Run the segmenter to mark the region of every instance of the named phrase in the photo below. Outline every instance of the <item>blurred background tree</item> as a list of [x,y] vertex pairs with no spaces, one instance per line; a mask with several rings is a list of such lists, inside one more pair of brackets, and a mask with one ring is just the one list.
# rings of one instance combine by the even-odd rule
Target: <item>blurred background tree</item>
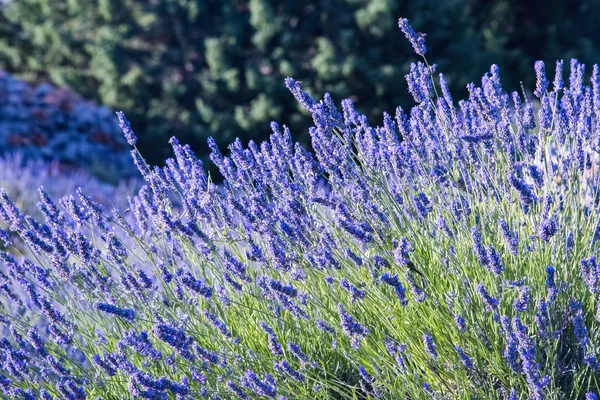
[[222,146],[236,138],[262,140],[270,134],[268,124],[272,120],[289,125],[296,139],[305,140],[310,118],[304,114],[283,84],[284,77],[291,76],[303,82],[303,86],[317,97],[329,90],[337,101],[349,96],[375,122],[379,122],[383,111],[393,112],[396,105],[411,106],[404,78],[410,62],[417,58],[396,25],[398,17],[408,17],[416,30],[427,33],[428,60],[439,65],[438,70],[444,72],[457,96],[464,95],[466,83],[478,80],[493,62],[498,64],[507,87],[518,88],[520,76],[530,78],[523,84],[531,86],[534,60],[541,59],[551,63],[558,58],[576,57],[587,63],[598,61],[600,52],[600,1],[540,0],[302,0],[6,0],[0,11],[0,68],[32,81],[49,81],[58,85],[68,85],[85,97],[126,112],[140,138],[139,145],[151,161],[159,162],[165,154],[167,138],[174,135],[193,144],[198,153],[205,155],[207,136],[214,136]]

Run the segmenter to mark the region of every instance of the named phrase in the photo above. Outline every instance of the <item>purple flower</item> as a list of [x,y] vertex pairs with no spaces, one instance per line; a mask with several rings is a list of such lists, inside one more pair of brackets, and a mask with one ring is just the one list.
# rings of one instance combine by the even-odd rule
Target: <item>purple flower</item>
[[110,261],[114,263],[119,265],[123,265],[127,257],[127,252],[126,248],[121,240],[117,236],[114,231],[115,230],[110,230],[107,234],[106,241],[107,239],[108,255]]
[[335,334],[336,333],[334,328],[328,323],[322,320],[316,320],[315,323],[315,325],[319,330],[333,334]]
[[92,357],[92,361],[96,364],[105,372],[106,372],[108,376],[112,376],[116,375],[117,371],[117,368],[113,365],[112,364],[107,362],[100,357],[100,356],[96,354]]
[[454,321],[457,327],[460,332],[466,332],[468,328],[466,322],[464,318],[458,314],[457,313],[454,317]]
[[530,392],[530,397],[537,400],[544,400],[545,396],[543,392],[543,388],[545,385],[546,379],[540,377],[539,371],[540,367],[536,360],[536,346],[527,333],[527,328],[524,326],[519,318],[515,316],[512,321],[512,326],[518,341],[517,349],[522,362],[523,370],[526,376]]
[[96,303],[96,308],[101,311],[118,316],[119,317],[131,322],[135,319],[135,313],[133,310],[125,308],[121,308],[112,304],[101,302]]
[[393,287],[396,295],[399,300],[401,305],[404,306],[408,305],[408,301],[406,297],[406,290],[401,283],[398,278],[398,274],[392,275],[388,273],[384,273],[380,278],[381,281]]
[[178,328],[171,323],[159,323],[154,326],[153,331],[156,336],[162,341],[168,344],[179,351],[181,355],[189,356],[185,358],[191,358],[191,354],[189,351],[189,347],[193,340],[192,338],[187,336],[184,331]]
[[534,66],[536,74],[536,88],[534,93],[538,98],[542,98],[546,92],[546,90],[549,84],[548,80],[546,78],[545,65],[543,61],[536,61]]
[[269,348],[273,355],[282,355],[283,353],[281,345],[278,343],[276,334],[272,327],[268,325],[265,322],[261,321],[259,323],[260,328],[268,335]]
[[194,352],[202,359],[209,363],[213,364],[214,365],[218,365],[219,363],[219,357],[217,353],[213,351],[205,349],[196,343],[194,341],[193,348]]
[[123,346],[129,346],[139,353],[149,358],[150,360],[155,361],[161,360],[163,357],[161,353],[157,350],[154,347],[150,341],[148,333],[145,331],[141,331],[138,335],[135,330],[129,330],[118,343],[119,349]]
[[264,381],[260,380],[257,375],[254,371],[248,370],[241,379],[241,382],[244,387],[251,390],[258,395],[270,398],[274,398],[277,394],[277,390],[273,380],[266,376]]
[[56,385],[57,390],[68,400],[86,400],[87,396],[83,388],[79,387],[73,380],[69,379],[61,382]]
[[596,261],[596,257],[591,257],[589,258],[585,258],[580,261],[580,270],[581,274],[591,293],[598,293],[600,290],[600,283],[599,278],[600,268]]
[[488,265],[488,260],[486,251],[483,245],[481,233],[479,231],[476,227],[471,227],[471,235],[473,250],[475,254],[481,265],[486,266]]
[[456,345],[455,348],[456,351],[459,356],[461,363],[467,368],[471,368],[473,367],[473,363],[471,359],[464,351],[460,346]]
[[301,89],[300,83],[289,77],[285,78],[285,84],[288,89],[294,96],[299,103],[305,108],[310,111],[317,105],[316,101],[305,91]]
[[550,100],[550,96],[544,96],[541,101],[541,106],[538,112],[538,118],[540,129],[548,131],[551,128],[553,120],[553,111]]
[[564,60],[557,60],[556,62],[555,75],[553,86],[554,91],[557,92],[564,88],[563,76],[563,72]]
[[73,332],[65,332],[55,324],[51,324],[48,326],[48,330],[53,337],[56,343],[60,344],[64,344],[67,345],[72,343],[73,336]]
[[228,338],[229,338],[233,337],[227,328],[226,324],[219,320],[216,315],[211,313],[207,310],[206,309],[202,311],[202,313],[207,319],[217,330],[220,334]]
[[274,369],[279,372],[288,375],[298,382],[304,382],[305,378],[305,376],[301,373],[296,370],[285,360],[284,360],[280,362],[274,362]]
[[549,218],[542,220],[538,228],[538,237],[544,241],[548,242],[558,231],[558,227],[555,218]]
[[507,172],[507,176],[510,186],[512,187],[517,191],[522,208],[523,211],[526,215],[528,213],[532,205],[537,199],[531,186],[526,183],[522,178],[519,178],[514,170],[510,170]]
[[410,42],[416,54],[424,56],[426,52],[425,35],[421,33],[416,33],[410,25],[408,19],[404,18],[399,18],[398,23],[399,27],[406,37]]
[[408,254],[414,250],[408,240],[404,237],[401,237],[399,243],[397,243],[393,253],[394,259],[398,265],[402,266],[406,265],[409,261]]
[[[429,67],[421,62],[415,63],[411,63],[410,72],[409,74],[405,76],[408,84],[408,89],[411,94],[417,103],[423,103],[432,99],[434,95],[433,84],[431,78],[431,74],[433,74],[435,66]],[[415,197],[416,201],[415,202],[418,210],[422,213],[427,211],[425,205],[419,197]]]
[[518,242],[517,235],[511,231],[506,221],[499,218],[498,223],[502,237],[503,237],[510,252],[512,254],[515,256],[518,254]]
[[120,111],[116,113],[119,121],[119,125],[126,139],[128,144],[134,147],[137,141],[137,138],[131,127],[129,122],[126,118],[123,112]]
[[503,316],[499,319],[505,336],[506,342],[506,346],[504,352],[504,356],[509,365],[513,372],[521,374],[522,368],[518,358],[518,340],[512,328],[510,318],[507,316]]
[[227,380],[226,384],[233,394],[239,399],[245,400],[249,398],[243,390],[235,384],[232,380]]
[[424,334],[422,337],[424,345],[425,350],[432,358],[436,359],[438,358],[438,354],[434,340],[430,335]]
[[362,266],[363,262],[362,258],[357,255],[349,248],[346,249],[346,254],[358,267]]
[[41,399],[44,400],[53,400],[53,397],[45,390],[41,390],[40,395]]
[[498,300],[495,298],[489,295],[489,294],[482,283],[478,283],[476,287],[477,292],[483,300],[486,307],[486,311],[492,311],[497,309],[498,305]]
[[224,272],[223,275],[224,280],[231,285],[233,289],[237,291],[241,291],[243,287],[242,284],[239,283],[232,278],[231,275],[226,272]]
[[372,383],[373,382],[373,378],[371,376],[362,365],[359,368],[359,374],[361,377],[361,379],[368,383]]
[[573,318],[574,333],[575,337],[582,348],[585,348],[589,342],[587,335],[587,330],[584,319],[582,307],[581,303],[572,300],[570,303],[570,307],[573,314],[572,320]]
[[351,339],[352,346],[357,350],[360,345],[360,340],[364,337],[369,333],[369,329],[365,328],[359,323],[355,321],[353,317],[349,315],[341,304],[338,304],[337,309],[340,319],[340,325],[345,334]]
[[39,355],[43,356],[48,355],[45,346],[45,342],[38,330],[34,327],[29,330],[27,335],[30,341],[30,342],[36,350]]
[[351,303],[354,303],[356,300],[364,298],[366,293],[364,290],[361,290],[356,287],[348,282],[344,277],[340,281],[340,285],[349,292],[350,292],[351,299]]
[[542,301],[537,304],[537,311],[535,315],[534,314],[534,319],[542,337],[547,337],[548,335],[547,329],[549,326],[550,321],[549,320],[548,303]]
[[213,294],[213,287],[206,285],[206,283],[199,279],[194,278],[192,274],[187,270],[182,277],[181,281],[187,288],[207,299],[211,298]]
[[545,281],[547,289],[547,302],[551,302],[555,300],[558,293],[558,290],[556,286],[555,277],[556,269],[552,266],[547,266],[546,269],[546,281]]
[[530,292],[529,287],[525,285],[520,288],[518,297],[514,299],[513,305],[514,309],[518,312],[523,312],[527,310],[529,302]]
[[486,266],[488,270],[496,275],[500,275],[504,270],[502,260],[500,255],[492,245],[488,245],[486,248]]
[[225,250],[223,254],[224,261],[223,261],[225,269],[233,275],[245,282],[251,282],[251,279],[247,276],[246,271],[246,266],[241,262],[234,257],[229,252]]
[[302,351],[298,345],[292,342],[288,342],[288,343],[287,347],[290,352],[303,363],[311,364],[310,363],[308,356]]

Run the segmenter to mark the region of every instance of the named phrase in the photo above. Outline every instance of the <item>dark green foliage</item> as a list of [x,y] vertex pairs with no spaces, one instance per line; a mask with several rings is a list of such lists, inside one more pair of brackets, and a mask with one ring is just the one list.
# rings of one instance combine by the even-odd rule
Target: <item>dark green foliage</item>
[[283,85],[283,77],[293,76],[318,98],[328,90],[338,100],[352,95],[359,108],[377,121],[383,111],[393,112],[396,105],[411,106],[404,79],[409,63],[417,58],[397,27],[397,17],[409,17],[415,30],[427,32],[428,60],[440,66],[458,96],[464,94],[464,84],[478,78],[493,62],[499,65],[507,87],[518,89],[518,77],[529,76],[535,59],[551,62],[557,58],[578,57],[583,63],[600,60],[599,39],[600,2],[541,0],[522,1],[490,0],[401,1],[395,0],[310,0],[11,0],[0,13],[0,67],[28,79],[69,85],[84,96],[126,112],[139,137],[142,150],[154,161],[161,159],[165,138],[176,134],[183,142],[192,142],[201,154],[206,151],[205,138],[213,135],[220,144],[230,143],[234,137],[259,140],[269,135],[268,123],[272,120],[288,124],[296,137],[305,136],[308,120]]

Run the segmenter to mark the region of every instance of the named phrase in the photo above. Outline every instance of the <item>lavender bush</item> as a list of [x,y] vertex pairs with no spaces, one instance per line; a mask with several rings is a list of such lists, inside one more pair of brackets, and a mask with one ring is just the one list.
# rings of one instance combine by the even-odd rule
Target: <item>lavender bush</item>
[[[343,399],[373,398],[444,399],[595,399],[598,392],[600,293],[598,242],[600,119],[600,78],[597,65],[593,67],[591,87],[584,84],[585,66],[572,59],[567,83],[562,82],[563,61],[557,62],[555,80],[550,84],[543,62],[536,63],[536,97],[503,90],[496,65],[482,79],[481,86],[468,85],[470,98],[454,103],[443,76],[427,60],[424,36],[413,31],[405,19],[399,25],[424,61],[413,64],[406,80],[417,105],[407,114],[398,108],[395,117],[385,114],[382,126],[374,127],[345,99],[339,110],[329,95],[317,102],[290,77],[285,84],[314,120],[311,133],[314,155],[292,141],[290,131],[273,123],[270,142],[243,147],[239,140],[230,146],[230,156],[222,155],[211,140],[212,159],[225,179],[223,188],[215,185],[189,147],[171,140],[175,156],[162,167],[149,167],[134,146],[131,153],[146,183],[125,209],[103,209],[83,191],[56,203],[42,189],[39,206],[44,222],[25,216],[7,195],[1,195],[0,216],[32,251],[30,258],[2,252],[2,319],[7,331],[2,341],[0,384],[6,397],[30,399],[210,398]],[[119,117],[128,142],[135,146],[135,135],[123,115]]]

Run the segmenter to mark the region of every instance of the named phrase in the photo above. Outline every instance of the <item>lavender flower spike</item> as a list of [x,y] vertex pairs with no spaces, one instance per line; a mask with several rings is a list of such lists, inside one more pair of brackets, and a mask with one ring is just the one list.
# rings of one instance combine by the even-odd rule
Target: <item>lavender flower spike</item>
[[116,113],[119,121],[119,126],[123,132],[128,144],[134,147],[137,141],[137,138],[134,132],[131,128],[130,123],[126,118],[124,112],[120,111]]
[[498,308],[498,300],[490,295],[485,288],[485,286],[481,283],[476,286],[476,290],[481,297],[484,302],[486,307],[486,311],[490,311],[494,310]]
[[538,98],[542,98],[546,92],[549,83],[546,78],[545,65],[543,61],[536,61],[534,66],[536,74],[536,88],[534,93]]
[[436,359],[438,358],[438,354],[434,340],[430,335],[424,334],[422,337],[424,345],[425,350],[432,358]]
[[400,18],[398,21],[398,25],[400,29],[405,35],[412,45],[415,53],[419,55],[424,56],[426,52],[425,35],[421,33],[416,33],[410,25],[408,19],[404,18]]
[[135,318],[135,312],[130,309],[121,308],[111,304],[107,303],[100,302],[95,306],[98,310],[115,315],[128,321],[133,321]]

